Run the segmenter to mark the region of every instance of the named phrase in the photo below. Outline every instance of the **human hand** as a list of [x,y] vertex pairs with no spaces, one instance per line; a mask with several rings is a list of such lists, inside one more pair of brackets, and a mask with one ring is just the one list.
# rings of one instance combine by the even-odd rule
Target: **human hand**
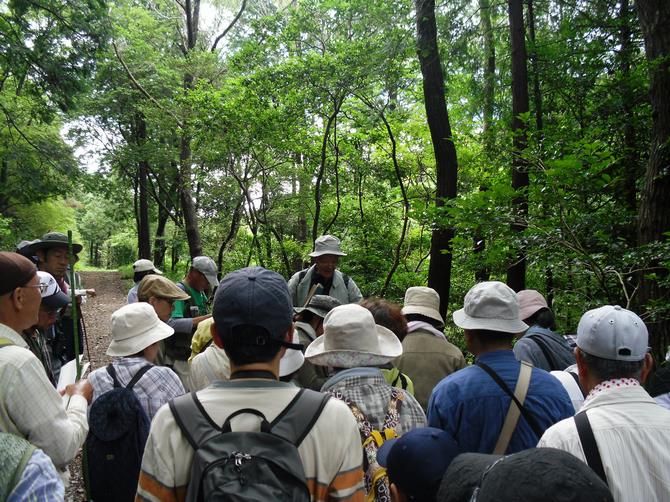
[[93,387],[87,379],[83,379],[78,381],[73,384],[67,385],[65,389],[61,391],[61,396],[66,394],[71,396],[76,395],[80,395],[84,397],[90,405],[93,395]]

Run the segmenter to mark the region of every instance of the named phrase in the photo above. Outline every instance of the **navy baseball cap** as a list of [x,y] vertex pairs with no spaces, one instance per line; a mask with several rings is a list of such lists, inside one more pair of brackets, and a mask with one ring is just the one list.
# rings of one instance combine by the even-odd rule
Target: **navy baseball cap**
[[377,452],[377,461],[382,467],[386,467],[389,480],[407,495],[410,500],[434,501],[441,481],[451,461],[459,454],[458,445],[450,435],[441,429],[430,427],[412,429],[399,438],[384,442]]
[[[230,333],[237,326],[253,326],[261,329],[267,333],[267,337],[279,342],[286,347],[299,348],[282,341],[292,322],[293,310],[291,298],[284,278],[279,274],[261,267],[247,267],[227,274],[220,283],[214,298],[213,307],[213,316],[217,331],[222,337]],[[258,337],[249,344],[263,345],[266,341],[265,337]]]

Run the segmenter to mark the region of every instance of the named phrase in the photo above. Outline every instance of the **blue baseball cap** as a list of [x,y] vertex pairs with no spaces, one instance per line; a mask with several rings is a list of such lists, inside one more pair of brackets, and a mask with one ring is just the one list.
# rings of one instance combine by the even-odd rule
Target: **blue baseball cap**
[[407,495],[410,500],[430,501],[435,499],[441,481],[450,463],[459,453],[458,445],[450,435],[441,429],[430,427],[423,427],[411,430],[399,438],[384,442],[377,452],[377,461],[382,467],[386,467],[389,480]]
[[[280,274],[261,267],[247,267],[227,274],[221,282],[214,297],[213,308],[213,316],[217,331],[222,338],[237,326],[255,326],[266,332],[268,337],[287,346],[293,346],[282,341],[292,322],[293,308],[291,299],[286,282]],[[257,339],[248,341],[252,344],[263,345],[265,340]]]

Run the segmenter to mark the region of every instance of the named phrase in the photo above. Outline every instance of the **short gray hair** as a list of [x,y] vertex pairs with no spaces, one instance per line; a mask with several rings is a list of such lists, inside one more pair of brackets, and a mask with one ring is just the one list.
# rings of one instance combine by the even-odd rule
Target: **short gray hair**
[[644,366],[644,359],[637,361],[621,361],[601,358],[587,353],[581,349],[579,349],[585,363],[594,376],[603,381],[620,378],[631,378],[639,380]]

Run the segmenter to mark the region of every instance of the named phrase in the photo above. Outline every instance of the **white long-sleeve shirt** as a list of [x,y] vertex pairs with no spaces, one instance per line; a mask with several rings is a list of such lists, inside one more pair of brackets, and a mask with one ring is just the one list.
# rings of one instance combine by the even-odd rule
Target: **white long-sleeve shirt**
[[[603,383],[598,391],[588,395],[580,411],[586,411],[594,434],[607,479],[615,502],[670,501],[670,411],[659,406],[641,386],[616,380]],[[569,418],[554,425],[547,430],[538,443],[538,447],[554,447],[568,452],[585,462],[585,458],[574,420]]]
[[87,411],[87,401],[82,395],[74,395],[70,399],[66,410],[62,398],[48,379],[43,366],[34,354],[27,349],[27,345],[20,335],[7,326],[0,324],[0,338],[8,339],[15,344],[0,348],[0,430],[23,437],[44,451],[52,460],[55,466],[62,470],[72,460],[83,443],[88,432]]

